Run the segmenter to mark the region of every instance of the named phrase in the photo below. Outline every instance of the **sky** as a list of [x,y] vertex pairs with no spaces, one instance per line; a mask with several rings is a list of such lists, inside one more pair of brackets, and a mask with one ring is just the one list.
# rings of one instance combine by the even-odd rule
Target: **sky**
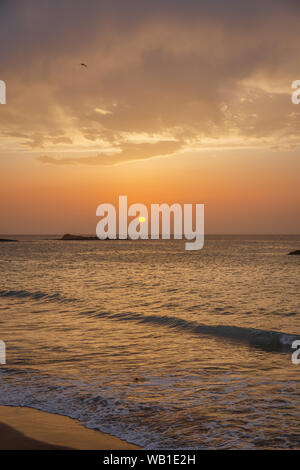
[[206,233],[300,233],[300,131],[300,106],[291,103],[292,82],[300,78],[299,28],[300,6],[297,0],[254,0],[250,1],[224,0],[127,0],[63,0],[13,0],[0,0],[0,80],[5,81],[7,89],[6,105],[0,105],[0,234],[19,234],[96,233],[96,207],[102,203],[117,204],[119,195],[128,195],[128,203],[205,203]]

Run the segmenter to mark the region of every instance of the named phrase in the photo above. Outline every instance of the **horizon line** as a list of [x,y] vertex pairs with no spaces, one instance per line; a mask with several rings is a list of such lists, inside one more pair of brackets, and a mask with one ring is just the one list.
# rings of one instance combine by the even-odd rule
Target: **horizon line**
[[[300,233],[286,233],[278,232],[274,233],[262,232],[247,232],[242,233],[206,233],[205,236],[245,236],[249,235],[253,236],[257,235],[262,236],[300,236]],[[62,236],[66,234],[76,235],[81,236],[97,236],[96,234],[88,233],[76,232],[70,233],[72,232],[62,232],[58,233],[4,233],[0,233],[0,237],[5,236],[44,236],[42,237],[49,236]],[[174,236],[174,233],[171,233],[171,236]],[[160,237],[163,234],[159,234]],[[151,237],[148,239],[151,240]]]

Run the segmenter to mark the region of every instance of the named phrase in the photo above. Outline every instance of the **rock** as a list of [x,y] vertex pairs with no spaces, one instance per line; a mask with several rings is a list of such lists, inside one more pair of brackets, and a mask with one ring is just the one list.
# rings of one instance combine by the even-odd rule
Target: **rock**
[[300,255],[300,250],[296,250],[291,252],[290,251],[289,255]]
[[[58,240],[71,241],[107,241],[111,239],[100,240],[98,237],[94,236],[72,235],[74,234],[64,234],[61,239]],[[117,238],[112,240],[110,241],[118,241],[119,239]],[[120,240],[123,241],[124,241],[124,239]],[[129,238],[126,239],[129,240]]]
[[72,240],[76,241],[89,240],[94,240],[92,241],[100,240],[96,237],[83,236],[79,235],[65,234],[62,238],[61,240],[68,240],[68,241]]

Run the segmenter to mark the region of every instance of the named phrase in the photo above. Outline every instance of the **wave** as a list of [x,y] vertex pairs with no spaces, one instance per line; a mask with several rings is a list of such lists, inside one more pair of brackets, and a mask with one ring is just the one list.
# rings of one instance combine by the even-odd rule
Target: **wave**
[[65,297],[58,293],[53,294],[49,294],[41,291],[31,292],[24,290],[0,290],[0,297],[17,298],[25,299],[27,298],[35,300],[40,300],[52,302],[73,302],[77,300],[75,299]]
[[[148,323],[154,325],[176,329],[193,334],[203,335],[221,338],[248,343],[251,346],[260,348],[266,350],[281,352],[292,352],[292,342],[300,339],[299,335],[290,334],[278,331],[267,330],[229,325],[211,325],[203,324],[176,317],[164,315],[163,316],[155,315],[144,315],[132,312],[122,313],[117,313],[105,312],[97,313],[97,309],[92,309],[88,310],[81,310],[80,314],[98,317],[107,317],[115,321],[130,321],[144,324]],[[79,300],[65,297],[58,293],[51,294],[39,291],[31,292],[24,290],[0,290],[0,297],[4,297],[30,299],[39,301],[68,303],[69,302],[80,302]]]
[[95,429],[112,435],[145,448],[153,449],[165,447],[169,444],[170,448],[173,439],[164,445],[160,433],[156,431],[157,425],[155,424],[147,428],[144,423],[144,417],[148,415],[155,416],[162,412],[171,412],[169,405],[158,403],[150,399],[146,404],[141,400],[133,400],[122,395],[118,388],[107,390],[103,389],[99,390],[99,383],[96,387],[93,383],[83,382],[79,379],[74,380],[64,377],[62,379],[45,374],[41,374],[37,371],[30,369],[30,371],[9,369],[4,370],[0,368],[0,376],[6,373],[10,380],[0,380],[0,406],[26,407],[75,419],[81,422],[83,426],[89,429]]
[[176,329],[194,334],[204,335],[238,341],[246,342],[251,346],[261,348],[265,350],[284,352],[291,352],[292,344],[295,340],[300,340],[300,336],[277,331],[243,327],[228,325],[211,325],[201,324],[176,317],[167,316],[143,315],[132,313],[122,313],[116,314],[102,313],[96,315],[99,317],[107,316],[113,320],[122,321],[133,321],[139,323],[149,323]]

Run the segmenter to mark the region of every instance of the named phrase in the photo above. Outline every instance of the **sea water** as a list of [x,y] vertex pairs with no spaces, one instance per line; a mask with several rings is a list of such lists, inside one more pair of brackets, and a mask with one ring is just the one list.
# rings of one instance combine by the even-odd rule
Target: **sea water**
[[185,252],[183,241],[64,241],[41,239],[37,237],[21,237],[19,243],[1,243],[0,248],[0,340],[6,343],[6,365],[0,365],[0,404],[30,407],[76,418],[87,427],[107,432],[149,449],[227,449],[300,448],[299,385],[300,366],[292,363],[292,342],[300,336],[300,257],[288,256],[288,252],[300,247],[300,236],[211,236],[206,238],[204,249],[197,252]]

